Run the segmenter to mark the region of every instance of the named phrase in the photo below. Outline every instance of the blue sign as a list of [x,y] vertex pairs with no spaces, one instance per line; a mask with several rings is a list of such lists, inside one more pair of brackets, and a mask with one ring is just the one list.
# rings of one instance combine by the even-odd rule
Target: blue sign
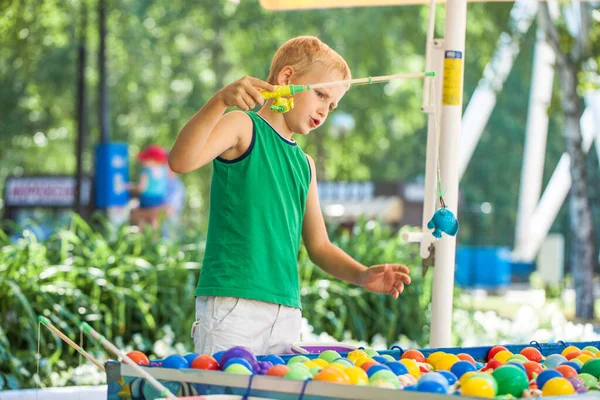
[[96,150],[95,192],[95,199],[96,207],[101,208],[124,206],[128,203],[129,199],[128,183],[129,181],[129,169],[128,146],[126,143],[102,143],[97,145]]

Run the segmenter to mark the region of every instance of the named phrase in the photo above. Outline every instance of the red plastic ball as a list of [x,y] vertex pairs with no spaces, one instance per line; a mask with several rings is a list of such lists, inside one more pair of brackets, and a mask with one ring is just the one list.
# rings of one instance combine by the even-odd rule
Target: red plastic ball
[[482,370],[487,370],[491,369],[494,370],[503,365],[503,363],[497,360],[493,359],[491,359]]
[[583,354],[585,354],[581,351],[574,351],[569,353],[565,356],[567,360],[571,360]]
[[525,369],[529,380],[530,380],[534,379],[533,374],[539,375],[543,370],[543,369],[542,365],[536,362],[532,361],[528,361],[522,364]]
[[508,349],[506,347],[502,346],[495,346],[488,352],[487,359],[488,360],[492,360],[497,353],[501,351],[508,351]]
[[522,350],[521,350],[520,354],[526,357],[528,360],[539,363],[542,359],[543,357],[540,351],[537,349],[533,347],[527,347]]
[[404,359],[412,359],[416,361],[421,363],[425,363],[427,361],[426,360],[423,354],[418,350],[410,349],[403,353],[401,358]]
[[562,374],[564,378],[568,378],[575,377],[578,375],[577,371],[572,367],[568,365],[560,365],[555,368],[555,370]]
[[207,370],[219,370],[219,364],[216,359],[209,355],[199,355],[191,362],[190,368],[196,369]]
[[361,365],[361,367],[366,373],[371,366],[379,364],[375,361],[367,361]]

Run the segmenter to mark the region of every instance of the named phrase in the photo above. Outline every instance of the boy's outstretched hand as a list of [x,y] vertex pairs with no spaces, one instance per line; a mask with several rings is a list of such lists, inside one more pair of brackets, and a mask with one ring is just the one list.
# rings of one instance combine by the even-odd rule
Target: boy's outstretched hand
[[372,292],[392,295],[396,300],[402,291],[403,292],[405,284],[410,284],[411,280],[410,276],[408,275],[410,271],[407,266],[399,264],[384,264],[372,266],[362,272],[361,281],[361,286]]

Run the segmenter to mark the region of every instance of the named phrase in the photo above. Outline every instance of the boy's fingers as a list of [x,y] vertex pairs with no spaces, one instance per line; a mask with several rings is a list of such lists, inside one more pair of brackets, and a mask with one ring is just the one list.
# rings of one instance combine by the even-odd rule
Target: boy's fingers
[[252,77],[248,77],[248,81],[252,86],[270,91],[275,91],[275,87],[272,85],[266,82],[256,78]]
[[398,271],[403,273],[408,274],[410,273],[410,269],[406,266],[401,264],[392,264],[393,267],[395,271]]
[[409,275],[399,272],[397,272],[394,277],[396,279],[394,280],[400,281],[404,283],[409,284],[411,283],[411,279]]
[[263,105],[265,100],[260,93],[256,88],[252,87],[249,91],[249,93],[253,98],[256,102],[257,104],[262,105]]
[[398,291],[398,293],[402,293],[404,290],[404,283],[401,281],[396,281],[394,285],[394,289]]
[[241,102],[247,106],[246,111],[247,111],[255,107],[255,102],[250,95],[246,94],[245,94],[241,96]]

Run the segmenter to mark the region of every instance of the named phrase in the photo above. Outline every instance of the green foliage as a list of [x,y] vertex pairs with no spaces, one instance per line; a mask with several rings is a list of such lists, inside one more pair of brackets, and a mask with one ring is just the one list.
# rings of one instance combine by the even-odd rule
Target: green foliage
[[[203,252],[203,234],[196,234],[183,240],[165,240],[153,241],[151,233],[142,234],[126,226],[115,230],[108,228],[95,229],[75,215],[69,228],[60,230],[48,241],[41,243],[26,229],[22,238],[12,242],[2,233],[0,260],[0,342],[0,381],[19,382],[19,386],[30,379],[35,368],[35,356],[37,349],[38,315],[45,315],[68,336],[73,339],[79,336],[78,325],[84,319],[110,340],[117,339],[129,344],[136,333],[154,342],[161,327],[168,324],[177,328],[177,340],[184,341],[189,337],[189,328],[194,317],[193,293]],[[55,337],[44,331],[42,337],[42,377],[50,375],[59,360],[74,360],[75,352]]]

